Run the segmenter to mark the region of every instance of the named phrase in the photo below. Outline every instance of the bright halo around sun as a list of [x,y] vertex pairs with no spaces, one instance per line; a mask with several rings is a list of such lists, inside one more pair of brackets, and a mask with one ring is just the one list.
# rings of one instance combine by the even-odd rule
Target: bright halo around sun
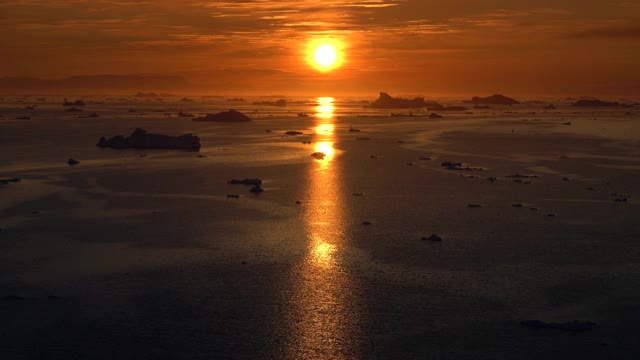
[[343,47],[341,43],[334,39],[316,39],[310,42],[307,54],[307,61],[316,69],[322,72],[327,72],[340,66],[343,62]]

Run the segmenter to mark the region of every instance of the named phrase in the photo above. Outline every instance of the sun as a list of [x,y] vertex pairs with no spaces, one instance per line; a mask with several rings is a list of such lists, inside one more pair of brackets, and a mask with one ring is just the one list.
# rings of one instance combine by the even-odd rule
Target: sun
[[316,63],[319,67],[326,68],[330,67],[334,65],[337,59],[337,53],[334,47],[330,44],[324,44],[319,46],[318,46],[314,53],[314,59]]
[[307,61],[316,69],[322,72],[326,72],[334,69],[340,66],[343,61],[343,47],[341,43],[334,39],[316,39],[311,41],[307,52]]

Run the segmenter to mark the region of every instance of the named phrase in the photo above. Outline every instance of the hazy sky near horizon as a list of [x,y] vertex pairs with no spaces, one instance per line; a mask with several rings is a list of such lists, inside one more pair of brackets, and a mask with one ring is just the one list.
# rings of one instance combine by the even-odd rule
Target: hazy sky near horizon
[[[346,92],[369,93],[381,90],[406,93],[442,93],[503,92],[517,94],[603,94],[632,95],[640,93],[640,0],[450,0],[338,0],[316,1],[294,0],[57,0],[0,0],[0,48],[0,76],[19,76],[49,78],[96,74],[157,74],[182,75],[198,87],[226,87],[233,90],[295,92]],[[340,40],[344,47],[345,62],[339,69],[326,73],[318,73],[305,60],[307,45],[313,38],[330,37]]]

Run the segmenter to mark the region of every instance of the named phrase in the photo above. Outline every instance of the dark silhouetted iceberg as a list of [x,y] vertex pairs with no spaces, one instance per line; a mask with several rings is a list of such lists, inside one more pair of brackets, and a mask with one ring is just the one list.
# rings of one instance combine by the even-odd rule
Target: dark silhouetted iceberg
[[423,108],[429,105],[424,99],[419,97],[414,99],[396,98],[391,97],[388,93],[380,92],[379,98],[370,105],[373,108],[383,109],[398,108]]
[[582,107],[616,107],[620,106],[620,103],[616,102],[610,102],[594,99],[582,99],[584,100],[580,100],[573,104],[573,106]]
[[178,136],[172,136],[157,134],[151,134],[142,129],[138,128],[128,137],[120,135],[110,138],[101,137],[96,146],[103,148],[125,149],[129,148],[144,149],[172,149],[199,150],[201,146],[198,137],[191,134],[187,134]]
[[242,113],[232,109],[227,111],[214,114],[208,114],[203,117],[194,118],[193,121],[208,122],[248,122],[252,120]]
[[474,104],[484,104],[505,105],[510,105],[521,104],[517,100],[500,94],[496,94],[491,96],[485,97],[473,97],[470,102]]

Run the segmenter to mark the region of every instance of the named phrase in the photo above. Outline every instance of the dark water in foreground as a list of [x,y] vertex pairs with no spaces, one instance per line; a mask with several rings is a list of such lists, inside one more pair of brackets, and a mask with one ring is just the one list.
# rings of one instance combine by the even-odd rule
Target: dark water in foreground
[[[86,108],[101,115],[91,119],[62,112],[58,103],[44,104],[27,122],[13,119],[24,112],[21,103],[4,103],[0,112],[0,178],[21,177],[24,181],[0,186],[0,358],[7,359],[483,359],[594,358],[637,359],[640,286],[640,221],[638,180],[640,159],[638,116],[621,110],[579,110],[560,105],[558,111],[543,111],[540,104],[445,115],[444,119],[387,116],[386,112],[363,109],[358,99],[332,103],[308,101],[282,109],[258,109],[252,105],[235,106],[256,117],[251,124],[196,123],[174,115],[178,110],[199,113],[230,107],[220,99],[196,99],[192,104],[102,101]],[[167,134],[194,133],[201,137],[203,159],[190,152],[101,150],[94,146],[98,136],[129,133],[136,127]],[[598,324],[588,333],[534,330],[519,325],[524,318],[550,321],[591,320]],[[227,185],[227,179],[253,177],[263,178],[265,193],[255,196],[244,186]],[[461,161],[483,171],[453,171],[440,167],[441,161]],[[434,232],[445,238],[440,244],[420,240]],[[507,176],[518,173],[537,176],[517,182]],[[303,137],[288,137],[281,134],[288,130],[304,131]],[[328,154],[324,161],[308,156],[315,150]],[[81,161],[72,168],[65,163],[69,156]],[[347,132],[352,125],[359,133]]]

